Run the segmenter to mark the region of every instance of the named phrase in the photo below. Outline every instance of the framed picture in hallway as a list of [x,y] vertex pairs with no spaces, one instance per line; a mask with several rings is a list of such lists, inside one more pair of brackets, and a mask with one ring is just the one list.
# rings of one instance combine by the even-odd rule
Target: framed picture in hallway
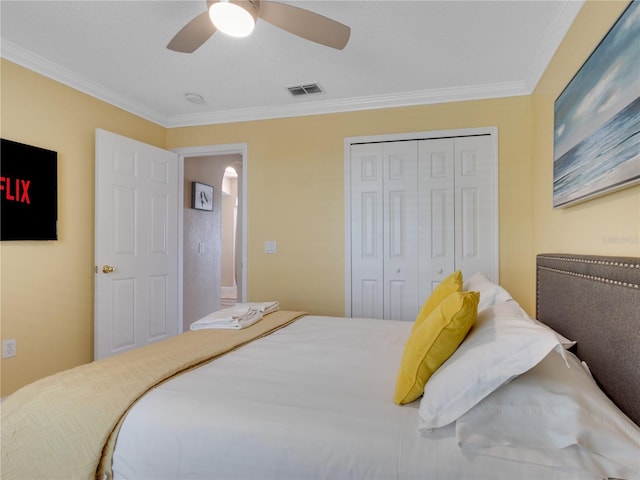
[[638,65],[640,53],[640,2],[632,2],[623,13],[555,101],[554,110],[553,207],[563,207],[640,183],[640,79]]
[[192,182],[192,208],[200,210],[211,211],[213,210],[213,186],[212,186],[198,182]]

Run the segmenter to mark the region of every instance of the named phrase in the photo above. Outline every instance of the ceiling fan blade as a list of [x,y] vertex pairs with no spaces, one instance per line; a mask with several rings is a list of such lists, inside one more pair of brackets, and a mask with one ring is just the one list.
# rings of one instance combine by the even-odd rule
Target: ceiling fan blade
[[168,49],[178,52],[187,53],[192,53],[197,49],[217,31],[211,20],[208,11],[206,11],[197,16],[183,27],[172,39],[167,46]]
[[300,8],[291,5],[262,0],[259,5],[258,17],[290,33],[314,42],[340,50],[344,48],[349,40],[351,28],[325,16]]

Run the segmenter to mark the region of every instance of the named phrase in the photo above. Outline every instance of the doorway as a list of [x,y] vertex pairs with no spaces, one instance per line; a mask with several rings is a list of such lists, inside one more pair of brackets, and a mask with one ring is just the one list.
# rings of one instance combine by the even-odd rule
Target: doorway
[[237,304],[237,279],[236,275],[237,253],[237,220],[238,198],[238,180],[239,176],[235,168],[232,164],[226,167],[222,182],[221,223],[221,307],[229,307]]
[[[246,299],[246,163],[246,144],[233,144],[175,149],[179,159],[179,196],[183,201],[183,208],[179,208],[179,273],[180,277],[179,306],[181,331],[187,331],[193,322],[233,301],[242,302]],[[204,183],[213,186],[213,210],[207,211],[191,208],[191,198],[192,182]],[[232,193],[236,194],[237,204],[232,200],[231,226],[229,220],[228,206]],[[225,172],[236,171],[237,178],[230,179]],[[230,183],[235,192],[229,192]],[[233,245],[229,245],[230,237]]]

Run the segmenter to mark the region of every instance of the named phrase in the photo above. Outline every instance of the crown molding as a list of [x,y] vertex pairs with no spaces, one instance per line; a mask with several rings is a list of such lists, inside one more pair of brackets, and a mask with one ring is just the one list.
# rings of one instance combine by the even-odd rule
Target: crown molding
[[3,41],[0,56],[26,68],[166,128],[183,127],[326,114],[375,109],[390,108],[526,95],[532,93],[569,28],[584,4],[584,0],[571,0],[563,3],[558,14],[549,27],[528,73],[523,81],[437,89],[382,95],[377,95],[344,99],[309,102],[267,107],[237,109],[213,112],[168,116],[149,106],[122,95],[28,51],[8,41]]
[[3,40],[1,46],[1,57],[51,79],[124,110],[157,124],[166,127],[168,120],[167,116],[148,106],[117,93],[100,84],[88,79],[22,48],[8,41]]
[[300,103],[289,105],[231,110],[184,115],[167,116],[154,109],[116,93],[63,67],[59,66],[8,41],[2,41],[1,57],[31,70],[166,128],[195,126],[303,116],[420,105],[523,95],[528,95],[530,91],[524,82],[517,82],[483,85],[468,87],[456,87],[394,94],[360,97],[338,100]]
[[565,36],[586,1],[583,0],[574,0],[563,2],[560,7],[559,12],[554,21],[550,23],[539,49],[536,54],[535,59],[526,75],[525,82],[529,90],[533,92],[539,81]]
[[301,104],[230,110],[189,115],[179,115],[170,117],[168,127],[183,127],[282,118],[378,109],[421,105],[524,95],[531,94],[524,82],[509,82],[496,84],[480,85],[469,87],[455,87],[403,93],[360,97],[339,100],[312,102]]

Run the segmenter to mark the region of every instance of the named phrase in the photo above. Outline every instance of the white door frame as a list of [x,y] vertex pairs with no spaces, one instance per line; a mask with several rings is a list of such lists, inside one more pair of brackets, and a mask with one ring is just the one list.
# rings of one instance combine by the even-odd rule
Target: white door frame
[[183,228],[184,214],[183,210],[184,188],[184,158],[210,156],[233,155],[242,155],[242,182],[241,215],[242,219],[241,232],[241,273],[241,283],[238,297],[239,301],[246,301],[247,295],[247,182],[248,175],[247,168],[247,144],[242,142],[237,144],[229,144],[176,148],[170,150],[178,154],[178,196],[180,204],[178,210],[178,304],[179,326],[179,333],[183,332],[183,269],[184,233]]
[[[352,308],[351,287],[351,242],[352,238],[351,231],[351,145],[361,143],[386,142],[409,140],[425,140],[446,137],[456,137],[478,135],[491,135],[493,152],[495,159],[496,181],[495,204],[499,209],[498,198],[499,182],[498,128],[494,126],[486,127],[417,132],[349,137],[345,138],[344,143],[345,217],[345,310],[345,317],[351,317]],[[499,276],[499,221],[496,221],[496,234],[495,270]]]

